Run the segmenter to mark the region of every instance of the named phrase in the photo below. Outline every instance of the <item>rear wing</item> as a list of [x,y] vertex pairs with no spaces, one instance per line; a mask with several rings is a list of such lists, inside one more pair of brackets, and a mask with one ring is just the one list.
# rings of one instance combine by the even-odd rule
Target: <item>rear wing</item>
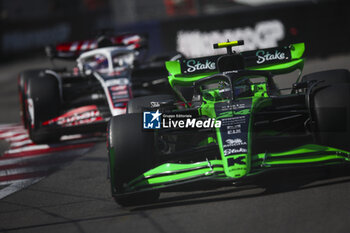
[[224,60],[221,58],[225,57],[226,61],[237,64],[227,64],[233,66],[232,70],[237,69],[260,70],[264,70],[272,72],[274,74],[280,74],[292,72],[294,70],[299,69],[303,69],[304,60],[302,56],[305,50],[304,42],[282,47],[276,47],[243,52],[236,54],[227,54],[212,56],[189,59],[184,59],[177,61],[170,61],[166,62],[166,68],[170,74],[169,79],[171,86],[177,84],[187,86],[192,85],[192,82],[200,79],[209,75],[215,74],[220,72],[220,68],[218,64],[219,59]]
[[138,34],[123,34],[125,35],[109,36],[104,36],[99,38],[86,40],[82,40],[62,43],[58,44],[54,46],[47,46],[45,49],[47,56],[51,58],[68,59],[75,59],[81,55],[84,52],[98,48],[102,40],[106,40],[101,43],[105,43],[107,42],[108,46],[123,46],[127,47],[131,49],[137,49],[141,48],[145,46],[146,36]]

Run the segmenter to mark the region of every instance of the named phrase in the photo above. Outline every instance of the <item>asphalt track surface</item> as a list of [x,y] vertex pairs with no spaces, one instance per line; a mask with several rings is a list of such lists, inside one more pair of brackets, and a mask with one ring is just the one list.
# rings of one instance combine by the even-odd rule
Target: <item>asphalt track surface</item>
[[[268,174],[264,180],[268,180],[266,188],[240,188],[226,187],[210,191],[206,191],[162,193],[160,201],[152,205],[123,208],[114,203],[110,195],[110,187],[106,178],[107,156],[104,142],[100,142],[88,153],[80,157],[50,176],[29,187],[0,200],[0,232],[94,232],[143,232],[243,232],[247,233],[296,232],[350,232],[350,167],[342,167],[319,169],[306,172],[302,171],[290,171]],[[0,65],[0,123],[10,123],[19,121],[18,111],[19,111],[16,81],[18,71],[29,68],[44,67],[50,64],[43,57],[34,59],[18,61],[6,64]],[[339,55],[328,58],[308,60],[305,65],[304,74],[322,70],[337,68],[345,68],[350,69],[350,55]]]

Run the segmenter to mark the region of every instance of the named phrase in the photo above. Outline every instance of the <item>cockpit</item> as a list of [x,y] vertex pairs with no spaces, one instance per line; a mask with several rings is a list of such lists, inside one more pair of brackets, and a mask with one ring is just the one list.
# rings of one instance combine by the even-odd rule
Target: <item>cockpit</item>
[[90,51],[83,54],[77,60],[79,69],[83,74],[88,75],[93,72],[97,72],[104,75],[116,75],[132,67],[134,63],[135,58],[137,55],[135,51],[129,49],[112,47],[108,47]]

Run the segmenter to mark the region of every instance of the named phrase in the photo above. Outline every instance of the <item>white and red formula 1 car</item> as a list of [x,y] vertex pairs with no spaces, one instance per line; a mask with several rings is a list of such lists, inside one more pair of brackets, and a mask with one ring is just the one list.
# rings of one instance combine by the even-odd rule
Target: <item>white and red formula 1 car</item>
[[18,86],[20,99],[22,120],[29,133],[31,139],[36,143],[41,143],[58,141],[62,135],[98,132],[104,132],[108,121],[112,116],[125,113],[128,100],[134,97],[167,92],[167,88],[160,85],[167,85],[166,79],[167,73],[162,61],[146,61],[141,58],[143,37],[135,34],[118,36],[104,36],[94,40],[79,41],[60,44],[47,51],[50,57],[61,58],[76,58],[76,67],[70,71],[66,69],[59,69],[55,68],[28,70],[21,72],[18,79]]

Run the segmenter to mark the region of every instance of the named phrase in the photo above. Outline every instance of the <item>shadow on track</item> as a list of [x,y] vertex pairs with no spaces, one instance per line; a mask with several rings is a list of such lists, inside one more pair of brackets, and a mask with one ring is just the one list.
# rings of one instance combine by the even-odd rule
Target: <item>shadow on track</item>
[[26,230],[44,227],[55,226],[67,224],[73,224],[76,228],[76,232],[85,232],[80,225],[80,223],[88,221],[94,221],[104,219],[108,219],[112,218],[121,217],[132,215],[136,215],[132,213],[124,213],[111,215],[99,216],[95,217],[79,218],[74,219],[66,218],[60,215],[58,215],[54,213],[49,212],[38,209],[39,210],[46,213],[51,216],[57,217],[65,219],[66,220],[61,221],[57,221],[52,223],[40,224],[26,226],[14,228],[2,228],[1,227],[0,232],[8,232],[22,230]]
[[[233,187],[223,190],[215,190],[207,192],[194,193],[171,197],[161,198],[158,202],[144,206],[138,206],[131,208],[127,208],[131,211],[140,211],[172,207],[181,206],[194,205],[212,202],[218,202],[231,200],[235,200],[259,197],[281,193],[303,190],[326,186],[350,182],[350,166],[343,165],[331,167],[309,168],[306,173],[305,169],[299,169],[275,171],[259,176],[256,180],[255,185],[250,184],[249,186]],[[231,194],[238,194],[236,195],[229,195]]]

